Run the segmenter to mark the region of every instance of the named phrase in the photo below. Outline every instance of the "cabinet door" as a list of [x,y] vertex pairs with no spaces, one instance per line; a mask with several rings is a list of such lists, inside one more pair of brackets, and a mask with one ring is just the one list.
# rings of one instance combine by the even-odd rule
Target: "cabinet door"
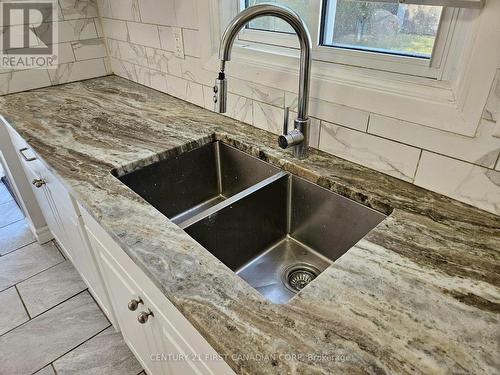
[[144,324],[140,324],[137,319],[138,314],[148,308],[140,303],[136,311],[128,310],[128,303],[133,299],[137,299],[140,295],[139,288],[124,273],[120,266],[104,251],[99,251],[99,255],[104,276],[111,302],[122,333],[127,344],[149,375],[161,375],[160,362],[151,361],[152,356],[160,351],[155,347],[155,342],[149,338],[151,318]]
[[40,180],[44,183],[38,187],[32,184],[34,193],[49,228],[67,258],[71,261],[82,277],[90,291],[110,320],[114,323],[114,318],[108,300],[97,266],[90,249],[86,236],[86,232],[82,229],[83,223],[76,205],[67,190],[54,174],[49,171],[28,146],[24,145],[20,150],[24,150],[24,154],[20,152],[20,159],[29,181]]
[[71,199],[68,193],[54,175],[45,168],[40,171],[40,177],[46,183],[42,186],[52,212],[53,219],[55,223],[52,228],[49,226],[59,244],[63,249],[65,253],[75,265],[78,264],[76,247],[79,245],[75,242],[79,239],[74,236],[72,227],[68,225],[70,220],[76,221],[77,214],[71,205]]
[[[63,237],[64,234],[63,229],[57,216],[52,202],[51,203],[50,195],[45,186],[36,187],[32,185],[35,196],[49,228],[52,234],[59,244],[65,241]],[[45,180],[44,176],[39,169],[29,168],[25,168],[26,173],[28,178],[31,182],[35,180]]]
[[90,247],[81,217],[69,217],[64,224],[65,230],[71,240],[71,247],[74,260],[73,263],[84,281],[89,287],[91,293],[107,316],[113,324],[115,319],[108,300],[109,298],[106,291],[100,274],[97,267],[96,261]]
[[159,363],[161,366],[161,373],[166,375],[189,374],[215,374],[203,362],[202,353],[197,353],[194,349],[189,346],[187,347],[171,323],[158,307],[148,299],[148,303],[154,316],[151,320],[149,336],[155,342],[155,346],[159,349],[158,356]]

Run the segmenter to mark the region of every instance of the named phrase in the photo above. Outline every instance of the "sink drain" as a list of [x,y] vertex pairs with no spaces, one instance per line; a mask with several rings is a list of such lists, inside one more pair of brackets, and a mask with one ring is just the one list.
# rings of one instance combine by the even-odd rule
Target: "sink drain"
[[306,286],[318,276],[320,272],[317,268],[313,266],[308,264],[301,263],[299,264],[295,264],[287,267],[284,272],[282,276],[282,280],[285,286],[290,290],[295,293],[296,293],[302,289]]

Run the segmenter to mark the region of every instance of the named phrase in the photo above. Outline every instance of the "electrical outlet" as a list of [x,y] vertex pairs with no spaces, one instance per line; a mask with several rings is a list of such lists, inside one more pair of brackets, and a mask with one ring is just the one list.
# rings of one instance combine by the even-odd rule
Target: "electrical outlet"
[[172,27],[173,36],[174,38],[175,48],[174,55],[180,58],[184,59],[185,56],[184,53],[183,37],[182,30],[180,27]]

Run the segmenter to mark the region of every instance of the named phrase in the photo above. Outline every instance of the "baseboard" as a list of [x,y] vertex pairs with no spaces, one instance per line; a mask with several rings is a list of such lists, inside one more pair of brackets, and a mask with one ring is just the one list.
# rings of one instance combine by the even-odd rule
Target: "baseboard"
[[52,240],[54,237],[51,232],[48,226],[43,226],[45,227],[37,228],[30,227],[32,228],[30,228],[34,234],[39,244],[43,244]]

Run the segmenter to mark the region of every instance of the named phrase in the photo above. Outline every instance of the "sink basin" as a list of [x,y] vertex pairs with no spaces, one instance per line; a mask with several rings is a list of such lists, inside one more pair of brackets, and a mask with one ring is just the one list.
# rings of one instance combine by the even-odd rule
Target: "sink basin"
[[285,303],[354,245],[386,217],[382,214],[295,176],[283,175],[264,186],[257,187],[255,191],[236,201],[224,204],[219,210],[200,215],[195,223],[190,223],[184,230],[254,288],[274,303]]
[[180,224],[195,215],[223,201],[237,193],[277,173],[280,169],[225,144],[218,142],[213,142],[196,149],[183,153],[176,157],[160,161],[133,172],[117,177],[125,184],[175,223]]
[[183,229],[193,238],[239,276],[269,300],[275,303],[285,303],[306,286],[383,220],[387,216],[300,178],[289,174],[269,164],[222,143],[216,142],[185,153],[177,157],[158,162],[118,178]]

